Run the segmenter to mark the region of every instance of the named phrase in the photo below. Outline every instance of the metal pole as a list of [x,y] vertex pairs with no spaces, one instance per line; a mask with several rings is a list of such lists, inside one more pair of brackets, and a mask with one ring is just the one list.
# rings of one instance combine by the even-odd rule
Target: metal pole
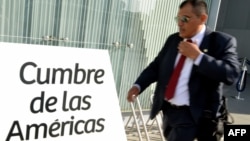
[[247,71],[247,67],[246,65],[247,61],[248,61],[246,57],[244,57],[241,64],[241,72],[242,70],[241,74],[242,73],[239,79],[240,79],[237,85],[238,95],[234,97],[235,99],[239,100],[243,100],[245,99],[240,97],[241,92],[245,89],[246,82],[244,82],[246,78],[244,77],[248,77],[246,75]]
[[209,12],[209,16],[208,19],[207,24],[211,29],[216,30],[217,21],[220,7],[221,1],[222,0],[211,0],[211,4]]
[[140,141],[144,141],[142,139],[142,135],[141,134],[139,125],[136,118],[136,115],[134,106],[132,102],[130,102],[130,103],[132,110],[133,115],[135,122],[137,130],[137,131],[139,138]]
[[136,100],[138,104],[139,111],[141,118],[143,126],[145,133],[147,141],[151,141],[150,140],[147,130],[144,119],[142,111],[139,100],[137,97]]

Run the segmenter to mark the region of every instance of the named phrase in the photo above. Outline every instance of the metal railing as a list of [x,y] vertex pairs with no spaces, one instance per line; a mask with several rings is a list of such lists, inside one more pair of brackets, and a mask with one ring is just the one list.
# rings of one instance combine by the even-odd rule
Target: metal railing
[[[132,111],[132,115],[129,118],[125,127],[127,128],[133,116],[134,120],[134,124],[136,124],[136,127],[139,138],[140,141],[143,141],[141,129],[139,124],[140,120],[142,123],[143,129],[145,133],[145,138],[146,136],[147,141],[150,141],[149,135],[147,129],[146,125],[142,111],[139,99],[136,96],[135,99],[135,104],[134,102],[130,102],[131,107]],[[138,110],[136,110],[136,109],[136,104],[138,108]]]
[[[148,130],[151,130],[154,124],[157,128],[157,132],[161,133],[160,134],[160,137],[162,141],[165,141],[164,135],[163,135],[161,123],[162,119],[162,113],[158,114],[151,122],[152,123],[149,123],[150,119],[146,120],[148,121],[146,123],[144,119],[145,115],[143,115],[143,114],[139,99],[136,97],[134,101],[136,101],[130,103],[132,111],[132,113],[129,118],[125,126],[125,128],[129,128],[129,125],[131,122],[133,118],[132,127],[134,127],[135,125],[138,135],[139,141],[143,141],[143,139],[146,139],[148,141],[150,141],[149,133]],[[150,99],[151,104],[152,104],[153,94],[152,96],[151,94]],[[143,138],[142,134],[144,131],[144,138]],[[155,120],[156,122],[156,124],[155,124]],[[159,118],[161,119],[158,119]]]
[[238,95],[234,97],[235,99],[239,100],[243,100],[245,99],[241,97],[241,91],[242,93],[245,89],[247,80],[247,65],[250,65],[250,61],[245,57],[243,58],[239,58],[239,60],[241,63],[241,73],[236,85],[236,88],[238,92]]

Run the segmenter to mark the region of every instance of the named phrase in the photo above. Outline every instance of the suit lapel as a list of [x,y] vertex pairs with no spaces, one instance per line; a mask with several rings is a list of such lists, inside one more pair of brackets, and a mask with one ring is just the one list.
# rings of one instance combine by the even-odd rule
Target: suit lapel
[[[199,48],[200,48],[201,51],[205,54],[207,54],[210,50],[211,49],[209,45],[209,44],[211,41],[211,36],[208,36],[214,31],[210,30],[212,29],[206,28],[205,34],[203,39]],[[197,66],[193,65],[193,66],[190,77],[191,78],[190,81],[192,78],[192,77],[195,73],[197,69]]]
[[[197,90],[197,88],[199,88],[200,83],[198,83],[195,81],[193,81],[197,78],[196,77],[198,66],[194,65],[193,65],[190,76],[189,83],[188,81],[189,90],[190,98],[191,96],[192,98],[192,94],[194,94]],[[210,35],[212,31],[211,30],[207,28],[205,32],[204,38],[203,39],[199,48],[200,48],[200,49],[205,55],[209,50],[209,41],[211,41],[210,38],[209,33]],[[191,97],[190,100],[191,102],[192,100],[192,99]]]
[[200,46],[200,50],[204,53],[206,54],[209,50],[210,50],[208,44],[209,46],[209,43],[211,40],[210,41],[211,37],[212,36],[208,36],[214,31],[210,30],[212,29],[206,28],[205,34]]

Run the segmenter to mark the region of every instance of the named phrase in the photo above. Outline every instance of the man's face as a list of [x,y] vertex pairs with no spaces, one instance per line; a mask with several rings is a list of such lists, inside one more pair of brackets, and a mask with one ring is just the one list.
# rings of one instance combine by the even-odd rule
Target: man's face
[[186,5],[180,9],[176,18],[178,25],[179,29],[179,33],[180,37],[185,38],[190,38],[192,37],[201,30],[202,26],[203,25],[205,21],[204,20],[204,15],[200,16],[198,16],[194,13],[193,8],[190,4],[188,4]]

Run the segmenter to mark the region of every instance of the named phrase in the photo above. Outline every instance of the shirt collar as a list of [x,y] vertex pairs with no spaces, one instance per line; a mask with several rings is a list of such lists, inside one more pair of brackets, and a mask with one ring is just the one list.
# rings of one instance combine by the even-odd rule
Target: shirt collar
[[191,38],[194,43],[196,43],[199,47],[205,35],[206,26],[204,24],[202,28],[200,31],[200,33],[199,31],[196,35]]

